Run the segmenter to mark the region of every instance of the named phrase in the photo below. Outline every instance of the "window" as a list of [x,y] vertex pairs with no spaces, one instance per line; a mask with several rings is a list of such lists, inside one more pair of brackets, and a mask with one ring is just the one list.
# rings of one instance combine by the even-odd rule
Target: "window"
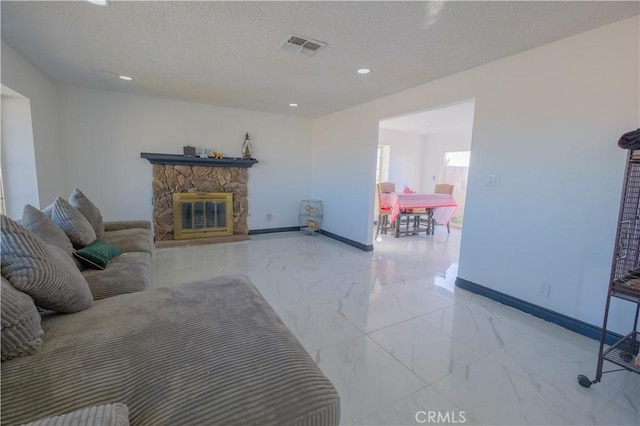
[[388,181],[389,169],[390,147],[389,145],[378,145],[377,153],[376,174],[376,183],[384,182]]
[[468,172],[470,161],[470,151],[459,151],[455,152],[445,152],[444,157],[444,166],[442,169],[442,182],[454,185],[454,191],[453,195],[458,204],[458,208],[451,222],[452,226],[462,227],[465,207]]

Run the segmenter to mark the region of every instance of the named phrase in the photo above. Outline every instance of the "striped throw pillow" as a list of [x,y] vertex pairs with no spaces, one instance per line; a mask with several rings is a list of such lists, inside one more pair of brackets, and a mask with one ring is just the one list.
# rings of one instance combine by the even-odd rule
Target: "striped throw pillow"
[[41,318],[34,303],[32,298],[26,294],[16,289],[2,276],[1,281],[0,313],[1,319],[1,357],[2,361],[17,357],[31,355],[39,350],[43,342],[44,331],[41,326]]
[[78,188],[75,187],[69,199],[69,203],[81,213],[88,221],[94,230],[98,238],[101,238],[104,234],[104,225],[103,218],[100,211]]
[[14,287],[32,297],[37,306],[63,313],[70,313],[82,311],[92,306],[93,300],[88,284],[67,253],[57,247],[49,245],[17,223],[4,215],[0,215],[0,228],[2,257],[0,261],[2,273]]
[[82,248],[92,243],[97,238],[94,229],[84,216],[70,204],[65,200],[59,197],[54,203],[51,218],[67,235],[75,248]]

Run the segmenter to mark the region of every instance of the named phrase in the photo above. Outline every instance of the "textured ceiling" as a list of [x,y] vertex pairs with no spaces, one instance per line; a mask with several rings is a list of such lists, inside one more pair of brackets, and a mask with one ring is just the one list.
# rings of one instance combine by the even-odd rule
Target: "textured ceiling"
[[[58,83],[170,98],[216,105],[311,117],[315,117],[357,105],[371,100],[640,13],[638,2],[240,2],[130,2],[112,1],[109,7],[99,7],[84,1],[66,2],[23,2],[1,1],[1,38]],[[281,43],[291,32],[329,43],[327,47],[311,58],[280,50]],[[127,84],[100,70],[130,75],[136,80]],[[356,74],[356,68],[371,67],[372,73],[364,76]],[[288,106],[291,101],[301,105],[295,109]]]

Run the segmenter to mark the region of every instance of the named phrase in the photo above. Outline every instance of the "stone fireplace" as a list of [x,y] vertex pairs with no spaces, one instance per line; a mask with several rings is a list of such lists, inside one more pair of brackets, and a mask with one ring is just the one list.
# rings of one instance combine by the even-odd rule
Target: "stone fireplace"
[[156,241],[176,240],[174,218],[174,194],[187,193],[231,193],[232,207],[232,223],[233,235],[248,235],[247,219],[248,209],[247,187],[248,175],[248,168],[257,162],[256,160],[232,159],[222,159],[187,157],[179,155],[141,153],[141,157],[149,160],[153,165],[153,218]]

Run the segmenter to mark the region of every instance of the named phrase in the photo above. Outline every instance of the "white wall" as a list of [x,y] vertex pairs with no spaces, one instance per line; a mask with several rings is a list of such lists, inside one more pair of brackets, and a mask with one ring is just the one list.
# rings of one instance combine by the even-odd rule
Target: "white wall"
[[245,132],[249,131],[254,145],[254,155],[260,162],[249,169],[248,195],[250,216],[247,221],[250,229],[286,227],[298,225],[298,208],[301,199],[308,198],[310,189],[311,145],[310,137],[311,121],[307,119],[270,114],[98,90],[61,86],[59,90],[62,140],[64,144],[65,195],[76,186],[80,187],[99,207],[107,220],[152,218],[152,165],[146,160],[139,157],[141,152],[173,153],[181,154],[184,144],[218,150],[227,156],[239,156]]
[[37,169],[39,200],[43,207],[63,191],[62,160],[60,151],[57,104],[57,86],[51,80],[3,41],[1,41],[1,81],[3,85],[19,93],[29,99],[31,110],[35,158]]
[[312,170],[312,183],[311,192],[313,197],[323,200],[323,229],[362,244],[372,244],[373,234],[370,218],[373,217],[375,186],[376,157],[378,141],[378,118],[375,112],[371,112],[367,104],[314,120],[313,125]]
[[443,168],[444,153],[454,151],[469,151],[471,147],[472,135],[471,131],[459,131],[455,132],[450,132],[424,135],[423,168],[423,173],[421,185],[423,191],[427,192],[431,192],[435,189],[435,185],[441,181]]
[[[312,191],[325,199],[325,229],[364,244],[371,244],[373,235],[368,219],[372,213],[378,119],[475,98],[476,102],[468,193],[459,269],[459,277],[596,325],[601,325],[614,241],[625,153],[615,145],[620,134],[639,127],[640,116],[639,81],[639,17],[626,20],[509,57],[347,110],[317,119],[313,128],[313,172]],[[610,317],[616,331],[626,333],[631,321],[628,307],[616,302]],[[485,180],[488,173],[502,173],[502,184],[498,187],[485,187]],[[549,299],[537,297],[539,282],[552,284]]]
[[379,144],[390,145],[389,166],[389,172],[388,181],[396,183],[396,191],[402,191],[405,185],[417,191],[421,191],[421,186],[423,170],[422,162],[424,141],[422,136],[416,133],[398,131],[383,129],[379,129]]
[[5,201],[6,215],[16,220],[21,219],[24,204],[39,205],[38,188],[33,137],[30,103],[28,99],[23,97],[1,95],[1,136],[2,140],[1,147],[1,154],[2,172]]

